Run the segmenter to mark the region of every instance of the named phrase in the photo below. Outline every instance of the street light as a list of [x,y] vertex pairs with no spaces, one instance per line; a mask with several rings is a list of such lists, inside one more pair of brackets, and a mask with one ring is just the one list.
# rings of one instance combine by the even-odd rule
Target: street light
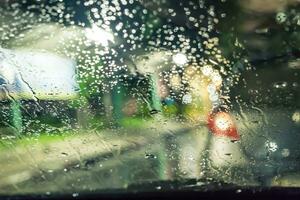
[[86,31],[85,33],[87,38],[93,41],[97,44],[100,44],[106,47],[109,45],[109,41],[112,42],[114,42],[114,38],[113,34],[103,29],[98,27],[98,26],[94,24],[91,28],[86,29]]

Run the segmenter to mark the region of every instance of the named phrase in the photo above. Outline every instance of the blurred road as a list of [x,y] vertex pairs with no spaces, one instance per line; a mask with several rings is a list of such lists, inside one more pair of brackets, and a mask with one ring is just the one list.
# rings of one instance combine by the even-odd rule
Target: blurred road
[[[98,181],[87,181],[91,184],[96,184],[100,188],[99,181],[103,183],[102,179],[98,177],[94,173],[89,167],[103,171],[104,166],[98,166],[103,161],[107,161],[106,170],[108,166],[113,169],[125,160],[135,157],[137,153],[143,157],[136,157],[144,160],[151,159],[156,159],[156,155],[152,155],[151,151],[158,152],[165,143],[165,138],[186,133],[193,129],[192,125],[184,127],[183,124],[166,121],[160,123],[152,121],[148,123],[141,129],[133,129],[111,130],[100,132],[85,132],[60,141],[50,142],[46,144],[37,143],[29,146],[19,146],[6,150],[0,151],[0,161],[1,165],[0,174],[0,193],[5,194],[39,192],[43,193],[49,190],[55,191],[72,185],[66,183],[67,180],[74,181],[74,177],[70,175],[70,170],[80,170],[80,175],[83,171],[93,177],[98,178]],[[119,187],[119,184],[109,186]],[[57,179],[64,179],[58,181],[56,185]]]
[[[82,133],[66,139],[46,144],[37,143],[31,146],[16,147],[9,150],[0,152],[0,194],[28,194],[32,193],[49,194],[60,192],[77,193],[75,192],[126,188],[132,184],[161,180],[212,178],[218,180],[243,186],[255,186],[263,184],[268,184],[276,186],[296,186],[299,182],[299,175],[296,170],[291,168],[293,163],[296,163],[296,147],[288,146],[292,157],[288,163],[289,156],[286,152],[287,145],[292,144],[290,140],[286,140],[278,134],[273,135],[274,129],[278,133],[282,131],[287,136],[289,128],[293,128],[289,119],[284,120],[282,116],[288,116],[289,112],[281,110],[261,112],[257,111],[248,111],[244,113],[244,119],[237,118],[237,125],[241,137],[241,141],[233,141],[228,138],[220,137],[214,137],[205,126],[197,126],[171,121],[160,120],[151,122],[139,129],[130,129],[110,130],[99,132]],[[269,132],[266,132],[266,119],[277,125],[269,128]]]

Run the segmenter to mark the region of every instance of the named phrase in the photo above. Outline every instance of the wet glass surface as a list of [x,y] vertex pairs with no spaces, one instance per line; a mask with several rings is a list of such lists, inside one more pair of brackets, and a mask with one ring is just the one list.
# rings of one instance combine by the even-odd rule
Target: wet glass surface
[[76,197],[82,193],[91,193],[114,189],[127,189],[144,190],[147,184],[156,183],[153,189],[159,191],[167,187],[163,182],[177,182],[182,188],[196,186],[218,190],[231,183],[237,190],[248,186],[269,187],[300,187],[300,92],[299,88],[300,80],[300,17],[299,0],[243,0],[239,1],[223,0],[214,1],[202,0],[159,0],[155,1],[119,0],[22,0],[0,0],[0,195],[36,194],[51,195],[68,193]]

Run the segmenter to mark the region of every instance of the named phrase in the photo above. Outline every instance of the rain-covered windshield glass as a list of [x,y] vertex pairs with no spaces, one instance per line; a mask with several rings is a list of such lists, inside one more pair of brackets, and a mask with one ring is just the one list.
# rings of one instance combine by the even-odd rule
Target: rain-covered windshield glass
[[274,187],[300,187],[300,5],[298,0],[76,0],[0,0],[0,195],[20,195],[39,194],[48,196],[65,193],[76,197],[82,194],[117,189],[130,189],[143,190],[146,183],[155,183],[154,191],[165,190],[165,181],[176,181],[182,187],[200,186],[204,189],[213,183],[228,184],[240,191],[243,186]]

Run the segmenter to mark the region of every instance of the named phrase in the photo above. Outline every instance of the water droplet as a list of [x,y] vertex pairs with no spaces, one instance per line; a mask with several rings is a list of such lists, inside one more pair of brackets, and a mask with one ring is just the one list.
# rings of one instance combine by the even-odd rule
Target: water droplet
[[68,156],[68,154],[64,152],[60,153],[64,156]]
[[276,21],[280,24],[285,22],[287,18],[286,14],[282,12],[278,12],[280,13],[277,13],[276,17]]
[[145,157],[147,159],[156,159],[158,157],[156,155],[152,154],[146,154]]
[[241,189],[237,189],[236,192],[237,193],[241,193],[243,191]]
[[284,81],[280,82],[275,82],[273,85],[274,88],[279,89],[283,89],[287,87],[288,83]]
[[154,109],[150,111],[150,114],[153,115],[157,114],[161,111],[157,110]]
[[300,112],[299,111],[295,111],[297,112],[294,112],[292,116],[292,120],[296,123],[300,123]]
[[282,149],[281,153],[283,157],[287,157],[291,154],[290,153],[289,149],[285,148],[283,149]]
[[78,197],[79,195],[79,193],[74,193],[73,192],[72,197]]
[[277,151],[278,147],[277,143],[271,141],[267,141],[265,144],[265,146],[269,152],[273,152]]
[[296,82],[295,82],[291,85],[295,88],[296,88],[300,85]]
[[48,195],[51,195],[51,192],[48,191],[44,194]]

